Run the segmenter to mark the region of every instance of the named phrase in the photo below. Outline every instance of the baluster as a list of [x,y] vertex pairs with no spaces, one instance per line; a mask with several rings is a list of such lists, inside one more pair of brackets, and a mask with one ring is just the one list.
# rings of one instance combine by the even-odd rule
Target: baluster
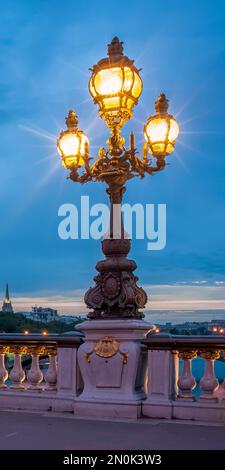
[[5,383],[8,377],[8,372],[6,368],[5,367],[5,355],[8,351],[9,353],[9,347],[0,347],[0,389],[4,389],[8,387],[7,386]]
[[45,380],[45,381],[47,384],[46,390],[50,391],[55,390],[58,388],[56,387],[57,381],[57,351],[55,350],[51,350],[48,352],[49,358],[49,366],[47,371],[44,376]]
[[183,368],[181,376],[178,381],[178,386],[181,391],[177,397],[182,398],[194,400],[195,398],[192,393],[192,391],[196,386],[196,382],[194,377],[192,374],[192,360],[197,357],[197,351],[183,351],[179,353],[179,357],[183,359]]
[[199,354],[201,358],[205,359],[205,369],[204,374],[200,381],[200,386],[203,391],[203,393],[200,398],[203,399],[216,399],[216,397],[212,394],[218,389],[219,385],[218,379],[216,378],[214,370],[214,361],[220,357],[220,352],[218,351],[203,351]]
[[37,348],[33,348],[31,351],[32,362],[31,367],[28,372],[27,375],[28,382],[30,383],[29,388],[29,389],[34,390],[39,390],[43,388],[40,385],[43,380],[43,375],[40,369],[39,360],[39,356],[44,354],[47,352],[46,351],[45,347],[41,347]]
[[22,366],[22,355],[27,354],[27,348],[22,346],[23,347],[17,347],[13,348],[14,356],[14,364],[12,369],[9,375],[10,380],[12,381],[12,384],[10,388],[20,389],[24,389],[24,387],[23,383],[25,379],[25,373]]

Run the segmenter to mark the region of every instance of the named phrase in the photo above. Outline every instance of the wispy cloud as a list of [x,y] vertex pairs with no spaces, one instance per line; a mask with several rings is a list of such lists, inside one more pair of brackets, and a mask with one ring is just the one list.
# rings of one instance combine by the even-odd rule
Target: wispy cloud
[[190,281],[177,281],[173,284],[178,285],[203,285],[208,283],[210,281],[204,280],[194,280]]
[[[143,286],[147,293],[149,298],[147,308],[154,310],[182,310],[187,311],[191,309],[194,310],[216,310],[225,309],[225,282],[224,285],[207,285],[203,284],[177,285],[147,285]],[[15,310],[19,311],[26,310],[30,310],[33,305],[48,306],[58,309],[60,313],[71,313],[82,314],[88,311],[83,300],[85,289],[77,289],[75,290],[69,290],[61,293],[54,291],[48,293],[45,291],[36,292],[32,295],[27,294],[19,295],[15,295],[12,299]]]
[[198,285],[202,285],[207,284],[207,281],[205,280],[198,280],[194,281],[191,281],[191,284]]

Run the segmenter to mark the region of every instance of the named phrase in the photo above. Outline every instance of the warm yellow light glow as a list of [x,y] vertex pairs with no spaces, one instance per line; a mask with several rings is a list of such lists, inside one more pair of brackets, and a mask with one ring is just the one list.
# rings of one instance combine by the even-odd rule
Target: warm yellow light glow
[[140,94],[141,96],[143,86],[142,83],[142,81],[140,77],[137,73],[138,72],[134,72],[134,83],[132,89],[132,93],[135,98],[139,98]]
[[98,94],[102,95],[106,95],[115,94],[121,91],[123,83],[122,78],[122,69],[118,67],[114,67],[116,68],[112,68],[99,71],[96,75],[95,80],[95,88]]
[[68,156],[76,156],[79,154],[83,156],[85,152],[85,142],[89,142],[88,141],[87,137],[83,134],[81,135],[77,135],[73,133],[67,133],[69,134],[64,134],[60,139],[60,143],[58,148],[61,155]]
[[47,336],[48,334],[48,332],[46,330],[42,332],[43,337],[44,336]]
[[27,330],[25,330],[24,333],[24,335],[29,335],[29,331]]
[[[124,77],[123,90],[127,92],[129,92],[131,89],[133,82],[133,75],[134,73],[129,67],[125,67],[124,70]],[[136,73],[135,75],[137,75]]]
[[163,155],[167,155],[171,153],[174,149],[174,144],[177,137],[179,133],[179,127],[177,123],[174,118],[168,115],[164,116],[157,115],[149,119],[145,129],[145,136],[146,140],[149,144],[150,153],[156,156]]
[[121,107],[120,106],[120,98],[118,97],[111,97],[103,99],[103,104],[106,110],[107,109],[109,111],[112,109]]
[[224,329],[222,327],[220,330],[220,333],[224,333]]
[[160,118],[158,118],[149,122],[148,126],[147,127],[147,134],[149,138],[152,143],[163,141],[163,143],[166,138],[166,137],[168,126],[166,121]]
[[160,329],[157,327],[155,331],[155,333],[160,333]]
[[94,85],[92,79],[90,85],[90,90],[94,97],[96,93],[102,96],[105,95],[113,95],[117,94],[121,92],[132,92],[133,96],[136,98],[140,96],[142,89],[142,82],[138,74],[128,67],[116,67],[112,68],[100,70],[95,76],[94,79]]
[[115,62],[115,66],[107,60],[102,66],[101,60],[98,64],[98,69],[94,70],[89,82],[89,90],[96,104],[98,104],[100,116],[106,121],[107,125],[111,126],[111,117],[122,127],[128,119],[132,118],[132,110],[142,92],[142,81],[139,75],[138,70],[134,67],[133,63],[126,58],[125,64],[122,58],[124,56],[119,56],[119,58],[113,58],[112,62]]
[[217,332],[217,327],[214,327],[213,330],[215,332]]
[[70,168],[74,165],[81,167],[84,163],[84,159],[82,158],[85,154],[86,148],[85,150],[85,145],[88,144],[88,140],[85,134],[79,130],[75,132],[70,132],[68,131],[62,134],[62,135],[59,139],[57,148],[63,160],[63,164],[66,168]]
[[169,135],[168,137],[170,142],[174,142],[177,138],[179,134],[179,126],[175,119],[170,119],[170,126]]

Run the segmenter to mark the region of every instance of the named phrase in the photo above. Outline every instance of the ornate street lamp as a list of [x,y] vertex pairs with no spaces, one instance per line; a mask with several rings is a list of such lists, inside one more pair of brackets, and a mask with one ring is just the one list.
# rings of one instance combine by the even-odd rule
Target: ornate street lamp
[[[134,107],[137,103],[142,91],[142,81],[138,70],[134,65],[134,61],[123,55],[123,44],[116,36],[108,46],[108,57],[101,60],[91,69],[92,74],[89,83],[89,89],[94,101],[99,107],[99,114],[105,121],[111,132],[111,136],[107,141],[107,148],[100,147],[98,157],[91,166],[88,148],[88,140],[85,134],[77,128],[78,120],[75,111],[70,111],[66,121],[68,129],[61,132],[57,145],[64,166],[70,170],[70,179],[75,182],[104,181],[107,185],[107,192],[110,198],[111,208],[109,237],[104,239],[102,243],[102,249],[106,259],[97,263],[96,268],[99,274],[94,278],[96,285],[88,290],[85,295],[85,302],[90,309],[89,318],[104,319],[114,319],[143,318],[144,316],[140,309],[144,308],[147,301],[147,296],[144,290],[135,283],[139,279],[133,273],[137,266],[134,261],[127,259],[130,248],[130,242],[125,236],[122,224],[120,238],[114,236],[113,217],[113,204],[121,204],[126,182],[136,176],[144,177],[146,173],[151,175],[164,169],[166,165],[165,159],[174,149],[174,144],[179,132],[179,127],[174,117],[167,113],[168,107],[168,101],[165,95],[161,94],[155,104],[156,115],[149,117],[144,127],[144,136],[146,141],[143,147],[143,153],[141,158],[137,155],[133,132],[130,136],[129,147],[125,147],[125,139],[120,135],[120,131],[123,126],[132,116]],[[151,160],[155,157],[155,163]]]
[[165,157],[171,153],[174,149],[175,140],[178,136],[179,132],[179,127],[174,117],[167,113],[168,107],[168,101],[166,98],[165,94],[161,93],[158,99],[155,104],[155,108],[156,114],[149,117],[145,126],[144,127],[144,135],[149,147],[149,150],[152,155],[159,158],[161,157]]
[[57,147],[60,154],[62,158],[63,166],[68,169],[73,169],[73,167],[79,168],[84,165],[84,160],[85,156],[88,157],[88,140],[84,132],[77,127],[78,123],[78,118],[74,110],[70,110],[66,118],[67,130],[61,132],[59,138],[57,142]]
[[92,73],[89,83],[89,91],[93,98],[95,103],[99,105],[99,116],[103,118],[110,129],[118,129],[124,125],[126,121],[132,117],[132,112],[133,106],[137,103],[142,91],[142,81],[138,70],[134,65],[134,61],[123,55],[123,43],[119,41],[116,36],[108,46],[108,57],[101,60],[91,69]]

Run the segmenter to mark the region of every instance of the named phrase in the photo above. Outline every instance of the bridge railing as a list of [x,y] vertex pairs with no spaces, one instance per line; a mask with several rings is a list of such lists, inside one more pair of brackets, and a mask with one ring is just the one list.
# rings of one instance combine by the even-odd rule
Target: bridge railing
[[[144,342],[148,349],[148,363],[147,398],[143,403],[142,410],[144,416],[163,418],[190,419],[209,421],[220,421],[225,422],[225,367],[223,368],[222,377],[218,378],[215,372],[215,361],[223,361],[225,356],[225,338],[212,336],[174,336],[160,334],[162,335],[150,335]],[[196,377],[192,367],[197,358],[201,358],[204,363],[203,372],[200,379]]]
[[77,364],[77,349],[82,342],[82,336],[78,334],[76,335],[50,335],[45,336],[32,334],[26,336],[22,334],[0,334],[0,408],[4,408],[42,410],[46,410],[73,411],[74,401],[74,397],[78,395],[82,389],[82,379]]
[[[140,374],[145,378],[144,386],[146,393],[146,399],[141,399],[142,415],[146,417],[158,418],[202,420],[212,422],[225,422],[225,363],[223,369],[223,364],[225,352],[225,338],[212,336],[175,336],[159,334],[151,335],[142,341],[144,350],[139,368],[144,368],[145,372]],[[0,334],[0,409],[20,409],[27,410],[76,412],[80,394],[83,389],[83,382],[78,365],[77,356],[78,349],[83,342],[82,335],[77,334],[50,335],[46,336],[38,335],[7,335]],[[202,375],[197,377],[193,365],[201,357]],[[219,378],[215,371],[215,363],[222,365],[222,373]],[[106,387],[104,403],[109,399],[109,391]],[[103,358],[104,364],[108,361]],[[146,362],[146,352],[148,357]]]

